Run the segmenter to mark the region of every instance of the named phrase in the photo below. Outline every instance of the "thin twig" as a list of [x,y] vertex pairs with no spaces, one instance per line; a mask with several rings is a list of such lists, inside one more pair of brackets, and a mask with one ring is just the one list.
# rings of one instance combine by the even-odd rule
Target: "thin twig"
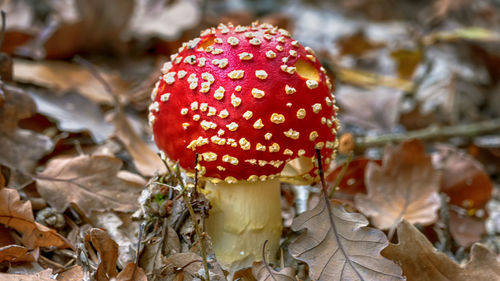
[[489,120],[463,125],[445,126],[431,126],[420,130],[416,130],[404,133],[387,134],[375,136],[360,136],[355,138],[355,147],[358,149],[363,149],[376,146],[381,146],[387,143],[396,142],[401,142],[410,139],[431,140],[443,138],[458,137],[471,137],[488,133],[500,130],[500,118]]
[[131,279],[131,281],[135,280],[135,274],[138,266],[139,260],[139,256],[141,245],[142,237],[145,225],[144,223],[141,223],[139,227],[138,241],[137,245],[136,254],[136,258],[134,267],[130,281]]
[[165,241],[166,241],[167,231],[168,223],[167,225],[167,220],[166,216],[163,220],[161,239],[161,240],[157,249],[154,255],[153,262],[153,267],[154,269],[156,265],[156,261],[161,250],[163,249]]
[[54,267],[57,267],[58,269],[62,269],[66,268],[62,265],[45,257],[41,255],[39,257],[40,261],[41,259],[44,263],[45,262]]
[[[182,190],[182,195],[185,203],[188,210],[195,229],[196,235],[200,241],[200,247],[205,273],[205,277],[206,281],[210,281],[210,278],[208,265],[205,246],[204,240],[203,238],[204,236],[196,219],[194,210],[191,203],[187,192],[188,192],[181,177],[179,175],[178,179],[183,191]],[[196,154],[195,163],[197,163],[198,158]],[[194,186],[195,190],[197,186],[197,181],[196,181]],[[195,174],[197,169],[195,165]]]
[[449,253],[453,252],[452,251],[453,242],[450,230],[450,219],[449,198],[446,194],[442,193],[440,195],[441,206],[440,211],[440,216],[442,221],[444,225],[444,230],[442,231],[442,235],[441,239],[445,241],[441,241],[442,247],[441,251]]
[[346,160],[342,169],[337,177],[333,187],[330,192],[329,194],[329,198],[332,198],[334,194],[334,193],[340,184],[340,182],[344,176],[353,157],[353,153],[351,151],[348,156]]
[[265,255],[265,248],[268,241],[269,240],[265,240],[265,241],[262,248],[262,257],[264,265],[270,275],[274,281],[277,281],[271,269],[266,260]]
[[92,76],[97,79],[100,83],[105,89],[107,93],[111,96],[114,102],[114,106],[116,111],[120,111],[121,109],[121,104],[118,98],[113,91],[111,86],[104,78],[101,74],[99,70],[90,62],[82,57],[77,55],[78,56],[75,56],[73,60],[87,69]]
[[4,10],[1,10],[1,20],[2,24],[0,38],[0,50],[2,49],[3,45],[3,43],[6,31],[6,14]]

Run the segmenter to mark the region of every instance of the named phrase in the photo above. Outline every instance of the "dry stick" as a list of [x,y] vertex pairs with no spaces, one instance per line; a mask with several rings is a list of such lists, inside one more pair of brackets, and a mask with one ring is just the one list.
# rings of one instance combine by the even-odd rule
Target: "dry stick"
[[78,56],[75,56],[73,60],[81,65],[88,70],[91,75],[98,80],[100,84],[104,87],[106,92],[113,98],[114,105],[114,109],[117,111],[121,111],[121,104],[118,98],[113,91],[112,87],[110,85],[104,78],[100,73],[100,72],[92,63],[85,59],[77,55]]
[[340,184],[340,182],[344,176],[353,157],[353,153],[351,151],[348,156],[346,160],[342,169],[337,177],[333,187],[331,191],[329,193],[329,198],[332,198],[334,194],[334,193]]
[[138,266],[139,260],[139,255],[141,246],[141,242],[144,229],[145,225],[144,222],[140,224],[139,229],[138,240],[136,252],[136,258],[134,267],[130,281],[136,280],[135,279],[135,274]]
[[[187,191],[183,181],[180,177],[178,179],[183,191],[182,190],[182,195],[187,208],[188,208],[189,213],[195,229],[196,235],[200,240],[200,244],[201,252],[205,274],[206,281],[210,281],[210,277],[209,272],[207,259],[205,246],[204,243],[204,238],[203,240],[204,234],[201,230],[199,225],[195,217],[195,213],[187,193]],[[197,180],[194,185],[194,188],[198,187],[197,186]],[[197,163],[197,158],[196,156],[195,163]],[[195,164],[195,171],[197,170]]]
[[63,270],[65,267],[62,265],[45,257],[41,255],[40,254],[39,259],[42,260],[44,262],[48,263],[50,265],[58,268],[58,270]]
[[2,49],[3,45],[3,43],[6,31],[6,14],[4,10],[1,10],[1,20],[2,24],[0,36],[0,50]]
[[443,222],[445,228],[442,234],[444,241],[443,242],[441,251],[445,252],[451,252],[452,245],[453,241],[451,237],[450,227],[449,202],[449,198],[446,194],[442,193],[440,195],[441,206],[440,211],[440,215]]
[[439,127],[440,126],[432,126],[419,130],[412,131],[405,133],[398,133],[373,136],[355,137],[355,148],[362,149],[375,146],[381,146],[387,143],[394,142],[399,142],[410,139],[430,140],[442,138],[457,137],[471,137],[495,131],[500,130],[500,118],[493,119],[469,124]]

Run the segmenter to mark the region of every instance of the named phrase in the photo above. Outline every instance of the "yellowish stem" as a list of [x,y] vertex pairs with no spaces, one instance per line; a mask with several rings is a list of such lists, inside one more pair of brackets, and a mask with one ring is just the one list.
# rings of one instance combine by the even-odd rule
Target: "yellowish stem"
[[280,180],[256,181],[255,182],[241,181],[232,184],[224,182],[216,183],[206,183],[206,195],[212,206],[206,224],[208,234],[211,236],[217,260],[232,274],[242,268],[250,267],[254,261],[262,261],[262,248],[265,241],[269,241],[266,247],[266,260],[270,262],[275,261],[281,235],[282,226],[280,196]]

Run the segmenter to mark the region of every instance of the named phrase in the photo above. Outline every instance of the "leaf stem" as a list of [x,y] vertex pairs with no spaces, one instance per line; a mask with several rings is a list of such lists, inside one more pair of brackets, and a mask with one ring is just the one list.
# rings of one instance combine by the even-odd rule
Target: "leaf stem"
[[[333,210],[329,198],[323,169],[322,164],[321,154],[319,149],[316,149],[317,160],[318,162],[318,167],[322,188],[323,201],[325,199],[325,205],[327,209],[328,213],[329,221],[332,228],[332,231],[336,234],[338,233],[337,230],[333,215]],[[334,235],[338,246],[346,260],[359,278],[359,280],[363,281],[365,280],[358,270],[353,266],[352,261],[348,255],[341,242],[338,235]]]

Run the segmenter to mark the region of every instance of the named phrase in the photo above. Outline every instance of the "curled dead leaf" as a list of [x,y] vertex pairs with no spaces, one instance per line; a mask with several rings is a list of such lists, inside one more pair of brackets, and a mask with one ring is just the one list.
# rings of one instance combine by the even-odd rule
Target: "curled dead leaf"
[[117,281],[147,281],[147,277],[143,269],[135,264],[135,263],[131,262],[117,275],[116,280]]
[[252,269],[252,273],[255,278],[259,281],[296,281],[295,274],[295,269],[291,267],[287,267],[283,268],[279,271],[277,271],[262,262],[254,262]]
[[[90,100],[100,104],[104,104],[113,105],[114,99],[107,91],[104,85],[99,81],[85,68],[77,64],[60,61],[40,61],[36,62],[20,59],[16,59],[14,62],[15,81],[33,84],[42,87],[58,90],[64,92],[75,90]],[[110,73],[99,70],[104,80],[111,85],[113,91],[119,94],[119,99],[126,99],[123,94],[128,92],[128,83],[124,81],[115,73]]]
[[61,236],[54,230],[35,222],[34,219],[31,206],[31,202],[21,202],[18,192],[15,189],[4,188],[0,190],[0,223],[1,223],[22,233],[22,241],[25,246],[31,249],[39,247],[54,247],[67,248],[71,247],[64,237]]
[[315,280],[326,280],[330,281],[337,280],[404,280],[401,274],[401,270],[398,265],[380,255],[380,251],[389,244],[384,233],[377,229],[366,227],[369,223],[362,214],[346,212],[343,207],[338,204],[327,202],[323,195],[315,208],[295,218],[291,228],[295,231],[306,229],[308,230],[296,239],[289,247],[289,251],[292,256],[307,263],[310,269],[310,279]]
[[62,272],[57,275],[57,280],[60,281],[79,281],[84,280],[84,276],[83,269],[80,265],[75,265],[67,270]]
[[118,256],[118,245],[109,236],[104,230],[96,228],[91,228],[87,233],[85,237],[85,242],[91,242],[93,247],[99,252],[100,261],[97,269],[96,276],[97,281],[107,281],[114,277],[116,277],[118,273],[116,267]]
[[8,246],[0,247],[0,263],[5,261],[10,262],[32,262],[37,260],[39,252],[38,249],[32,251],[25,247],[18,245],[10,245]]
[[397,225],[401,219],[405,219],[412,223],[430,224],[437,220],[437,211],[440,207],[440,199],[438,193],[440,181],[440,174],[435,171],[432,165],[430,157],[425,154],[424,146],[419,140],[409,140],[397,146],[388,145],[385,149],[381,167],[373,163],[368,163],[366,170],[365,179],[368,194],[356,194],[355,199],[355,205],[362,213],[370,217],[375,226],[382,229],[388,229]]
[[[177,253],[172,255],[164,260],[164,267],[160,275],[170,278],[167,280],[194,280],[194,278],[204,278],[205,273],[203,266],[203,262],[201,257],[194,253],[189,252],[185,253]],[[210,280],[219,281],[226,280],[224,275],[220,266],[216,264],[210,263],[209,268]]]
[[135,166],[140,173],[145,176],[152,176],[156,173],[165,173],[166,169],[164,164],[156,152],[145,143],[138,135],[132,127],[126,115],[122,112],[117,112],[110,116],[109,115],[110,122],[114,124],[116,129],[115,134],[119,140],[123,143],[133,159]]

